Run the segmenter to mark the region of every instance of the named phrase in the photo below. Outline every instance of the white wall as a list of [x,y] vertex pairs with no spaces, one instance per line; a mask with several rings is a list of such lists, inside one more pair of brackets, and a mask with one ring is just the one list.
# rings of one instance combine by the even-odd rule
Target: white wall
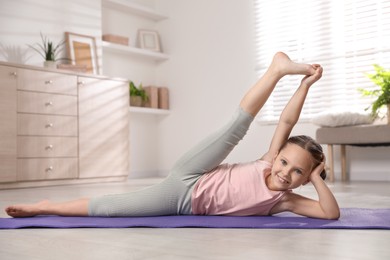
[[[165,49],[171,56],[170,60],[164,63],[159,71],[159,83],[169,85],[171,92],[171,100],[172,114],[160,122],[159,126],[160,138],[159,152],[160,168],[164,175],[179,156],[206,135],[222,125],[237,107],[240,98],[248,87],[252,85],[256,80],[254,72],[255,63],[254,56],[254,47],[252,38],[253,22],[251,11],[252,7],[251,1],[231,1],[215,0],[211,1],[203,0],[196,1],[186,0],[180,1],[168,0],[159,3],[162,12],[168,14],[169,19],[159,28],[163,37]],[[243,149],[250,139],[249,135],[240,148],[234,151],[235,159],[251,160],[257,157],[261,152],[261,148],[248,147],[249,149]],[[248,150],[244,153],[239,151]],[[261,144],[261,140],[256,141]]]

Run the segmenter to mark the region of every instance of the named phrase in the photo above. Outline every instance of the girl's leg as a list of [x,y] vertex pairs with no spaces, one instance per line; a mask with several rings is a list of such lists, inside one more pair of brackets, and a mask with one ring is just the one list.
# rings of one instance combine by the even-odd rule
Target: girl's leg
[[190,210],[189,206],[184,203],[185,198],[187,198],[189,190],[186,185],[174,178],[168,178],[160,183],[146,188],[131,192],[120,194],[107,195],[88,199],[79,199],[66,202],[56,203],[47,200],[33,204],[22,204],[10,206],[5,209],[7,214],[13,217],[29,217],[39,215],[79,216],[123,217],[126,216],[157,216],[166,215],[189,214]]
[[176,162],[171,171],[170,176],[184,182],[187,186],[191,187],[203,173],[210,171],[222,162],[245,135],[254,117],[239,108],[228,123],[220,129],[207,137],[186,153]]
[[183,212],[189,214],[190,212],[188,205],[183,205],[183,201],[187,196],[189,189],[182,182],[172,178],[168,178],[160,183],[147,188],[131,192],[120,194],[107,195],[88,199],[80,199],[59,203],[51,202],[47,200],[33,204],[22,204],[9,206],[5,209],[7,214],[13,217],[30,217],[38,215],[80,216],[122,217],[127,216],[149,216],[172,215],[180,214]]
[[303,75],[311,75],[315,73],[315,69],[312,65],[306,64],[296,63],[290,60],[290,59],[285,53],[279,52],[275,54],[271,64],[268,69],[262,77],[258,81],[245,95],[241,101],[240,106],[243,110],[247,112],[253,116],[256,116],[267,100],[275,87],[277,83],[283,76],[288,75],[300,74]]
[[107,195],[91,199],[88,206],[88,215],[91,216],[119,217],[130,216],[151,216],[174,215],[181,214],[182,205],[182,201],[188,192],[189,189],[180,181],[173,178],[166,178],[163,182],[140,190],[122,194]]
[[216,167],[222,162],[245,135],[252,121],[259,111],[263,106],[275,87],[278,81],[284,76],[288,74],[298,74],[309,75],[313,74],[315,70],[312,65],[295,63],[285,54],[280,52],[275,55],[271,64],[267,71],[259,80],[245,95],[241,101],[240,108],[227,125],[204,140],[188,152],[176,163],[171,172],[172,176],[177,176],[188,185],[194,184],[199,177],[204,173],[209,171]]
[[89,199],[79,199],[71,201],[59,203],[54,203],[47,200],[38,203],[32,204],[22,204],[9,206],[5,210],[8,215],[14,217],[29,217],[39,215],[50,215],[73,216],[88,216],[88,207]]

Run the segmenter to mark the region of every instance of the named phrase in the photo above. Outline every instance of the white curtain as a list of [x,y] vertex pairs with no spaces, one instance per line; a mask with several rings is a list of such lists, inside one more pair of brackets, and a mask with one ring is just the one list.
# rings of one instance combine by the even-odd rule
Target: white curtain
[[[317,1],[309,0],[274,0],[270,1],[260,0],[254,0],[255,4],[256,29],[257,65],[256,69],[259,76],[265,71],[276,51],[282,51],[286,53],[295,61],[309,63],[320,63],[324,68],[323,78],[313,86],[309,93],[300,119],[308,120],[318,113],[330,109],[362,111],[369,106],[371,100],[362,96],[358,89],[376,87],[367,77],[366,73],[374,72],[372,64],[379,64],[389,69],[390,63],[390,0],[321,0]],[[299,84],[302,77],[290,76],[282,80],[260,114],[260,120],[266,122],[273,122],[277,121],[283,108]]]

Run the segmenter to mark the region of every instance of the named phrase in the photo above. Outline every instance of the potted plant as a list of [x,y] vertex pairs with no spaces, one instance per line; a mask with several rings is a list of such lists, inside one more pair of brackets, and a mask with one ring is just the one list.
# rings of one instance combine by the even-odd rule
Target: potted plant
[[390,70],[386,70],[381,66],[376,64],[374,65],[375,73],[366,75],[371,79],[372,83],[373,82],[379,87],[373,90],[360,89],[363,96],[367,96],[376,97],[376,100],[372,102],[371,109],[371,113],[374,118],[378,117],[379,109],[384,106],[387,106],[387,123],[390,124]]
[[57,56],[65,43],[65,40],[63,40],[57,44],[56,45],[45,36],[43,36],[40,32],[42,43],[36,43],[37,47],[33,45],[27,45],[31,48],[38,52],[44,59],[44,66],[46,67],[55,68],[56,66],[56,61],[63,59],[57,59]]
[[136,87],[134,83],[131,80],[129,84],[130,88],[130,105],[133,106],[142,107],[144,101],[145,103],[148,99],[148,96],[145,90],[143,88],[141,83],[139,86],[140,87]]

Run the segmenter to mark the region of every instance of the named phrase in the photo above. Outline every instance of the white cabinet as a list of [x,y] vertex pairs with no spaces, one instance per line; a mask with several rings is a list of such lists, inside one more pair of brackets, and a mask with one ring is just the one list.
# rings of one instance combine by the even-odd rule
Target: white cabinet
[[78,113],[77,80],[77,76],[65,74],[19,67],[20,68],[13,68],[17,70],[17,125],[17,181],[59,180],[64,179],[74,179],[78,177],[78,136],[77,117]]
[[127,82],[81,77],[79,79],[79,134],[80,156],[80,178],[102,177],[115,176],[127,176],[129,167],[128,157],[129,143],[129,95]]
[[0,66],[0,122],[1,120],[0,129],[0,181],[16,181],[16,159],[17,147],[16,124],[17,120],[16,109],[16,86],[17,82],[16,79],[17,73],[16,69],[5,66]]
[[129,167],[129,95],[128,82],[124,80],[115,80],[103,77],[73,74],[63,71],[46,70],[41,68],[12,64],[0,63],[0,118],[2,122],[0,129],[0,188],[6,188],[66,184],[85,182],[116,180],[123,180],[127,178]]

